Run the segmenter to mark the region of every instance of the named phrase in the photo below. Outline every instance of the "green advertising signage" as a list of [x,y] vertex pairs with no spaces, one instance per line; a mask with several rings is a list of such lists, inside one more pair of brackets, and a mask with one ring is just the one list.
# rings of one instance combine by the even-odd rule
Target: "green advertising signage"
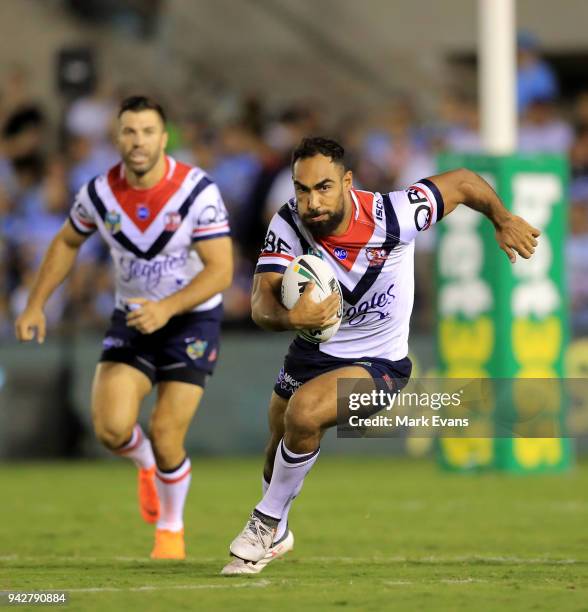
[[[564,248],[567,218],[567,161],[560,156],[487,156],[446,154],[439,159],[440,172],[463,166],[482,175],[494,188],[510,210],[541,230],[542,234],[534,256],[529,261],[518,257],[514,266],[496,244],[493,225],[481,215],[464,206],[460,207],[438,225],[437,268],[437,350],[439,370],[441,376],[463,378],[564,378],[564,351],[568,341],[567,307],[564,274]],[[495,421],[489,417],[477,438],[439,440],[441,464],[450,469],[496,468],[517,471],[539,471],[565,468],[570,462],[569,439],[554,436],[547,438],[495,437]],[[524,411],[527,399],[518,397],[514,386],[509,410]]]

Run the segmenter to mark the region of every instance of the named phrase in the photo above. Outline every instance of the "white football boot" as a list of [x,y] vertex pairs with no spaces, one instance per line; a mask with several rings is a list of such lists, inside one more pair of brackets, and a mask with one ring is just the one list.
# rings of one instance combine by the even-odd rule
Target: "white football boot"
[[242,531],[232,542],[230,546],[230,553],[234,556],[247,561],[257,562],[264,558],[272,546],[276,532],[276,528],[273,528],[264,523],[259,517],[252,513],[247,523]]
[[260,572],[271,562],[283,556],[288,552],[292,550],[294,546],[294,537],[292,531],[288,530],[285,535],[280,541],[273,544],[263,558],[257,562],[247,561],[235,556],[223,569],[220,574],[228,576],[232,575],[255,574]]

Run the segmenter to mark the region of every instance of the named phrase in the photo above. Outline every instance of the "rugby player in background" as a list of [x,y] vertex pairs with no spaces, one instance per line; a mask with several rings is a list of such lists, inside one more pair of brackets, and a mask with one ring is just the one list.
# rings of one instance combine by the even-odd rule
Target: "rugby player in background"
[[[218,358],[223,291],[232,281],[232,249],[226,210],[217,187],[201,169],[181,164],[165,154],[167,135],[164,110],[154,101],[141,95],[124,99],[119,110],[117,142],[122,162],[84,185],[76,197],[68,219],[47,250],[24,310],[15,323],[18,340],[44,342],[46,325],[43,308],[50,295],[62,283],[74,265],[80,246],[97,230],[110,248],[115,270],[116,304],[94,379],[92,395],[92,417],[97,438],[115,454],[133,460],[138,468],[140,510],[144,520],[157,525],[151,558],[185,559],[183,511],[190,482],[191,465],[184,448],[184,438]],[[149,438],[137,422],[142,401],[156,384],[158,397],[151,417]]]
[[408,352],[409,325],[414,295],[413,255],[415,237],[453,211],[460,202],[487,217],[496,229],[496,241],[513,263],[517,253],[527,259],[533,254],[540,232],[508,211],[490,186],[479,176],[464,168],[424,179],[401,191],[382,194],[353,189],[351,172],[345,165],[343,148],[337,142],[321,138],[307,138],[293,151],[292,174],[296,195],[272,217],[255,273],[252,297],[252,317],[261,328],[273,331],[325,328],[335,323],[340,298],[336,293],[317,305],[310,296],[313,285],[309,284],[295,306],[288,312],[279,300],[282,277],[290,261],[301,254],[316,254],[330,263],[340,284],[344,301],[342,323],[337,333],[325,343],[314,344],[298,336],[293,340],[276,382],[269,406],[270,435],[263,474],[263,495],[241,533],[229,545],[233,560],[221,571],[226,575],[257,573],[273,560],[292,549],[294,539],[287,523],[290,506],[302,487],[304,478],[318,458],[321,436],[337,423],[337,379],[363,378],[386,383],[389,390],[400,390],[412,373]]

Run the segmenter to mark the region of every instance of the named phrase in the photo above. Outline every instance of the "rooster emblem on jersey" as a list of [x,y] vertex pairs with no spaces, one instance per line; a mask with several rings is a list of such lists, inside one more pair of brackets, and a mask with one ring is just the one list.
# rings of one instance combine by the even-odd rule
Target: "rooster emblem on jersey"
[[181,223],[182,219],[180,214],[176,212],[169,212],[165,214],[165,231],[170,231],[175,232],[179,227]]
[[372,267],[380,266],[384,264],[389,254],[388,250],[384,248],[374,248],[368,247],[365,251],[369,266]]

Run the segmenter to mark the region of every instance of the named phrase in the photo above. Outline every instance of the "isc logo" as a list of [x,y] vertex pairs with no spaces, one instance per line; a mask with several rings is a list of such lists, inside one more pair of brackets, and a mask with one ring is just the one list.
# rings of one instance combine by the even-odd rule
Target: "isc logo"
[[376,208],[375,211],[375,215],[377,219],[382,220],[383,218],[383,204],[381,200],[377,199],[376,199],[375,204]]

